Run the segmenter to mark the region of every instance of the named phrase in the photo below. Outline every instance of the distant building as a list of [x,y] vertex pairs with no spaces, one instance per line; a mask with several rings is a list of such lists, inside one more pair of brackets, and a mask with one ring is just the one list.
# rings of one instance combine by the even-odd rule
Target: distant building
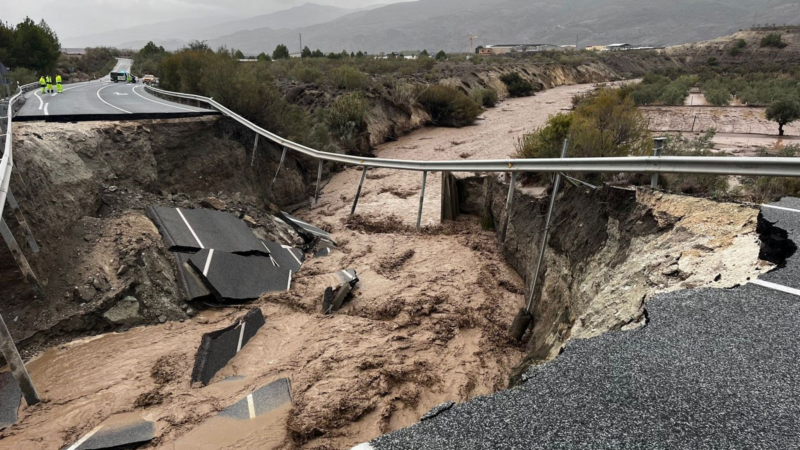
[[561,46],[550,44],[498,44],[496,45],[488,45],[478,49],[478,54],[485,55],[495,55],[513,53],[526,53],[546,51],[566,50],[566,46]]
[[633,47],[629,44],[625,43],[619,43],[615,44],[611,44],[606,46],[606,50],[609,51],[624,51],[629,50]]
[[586,50],[598,52],[604,51],[608,51],[607,50],[606,46],[588,46],[586,49]]

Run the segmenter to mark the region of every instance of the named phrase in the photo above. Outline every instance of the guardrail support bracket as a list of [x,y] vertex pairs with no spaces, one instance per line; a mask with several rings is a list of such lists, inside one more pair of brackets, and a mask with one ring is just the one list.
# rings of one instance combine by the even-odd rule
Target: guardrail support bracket
[[511,176],[510,181],[509,188],[506,205],[506,212],[505,217],[501,226],[500,235],[500,242],[504,243],[506,239],[507,230],[510,219],[512,212],[513,199],[516,187],[517,172],[511,172]]
[[416,227],[419,229],[421,228],[421,222],[425,195],[427,176],[428,172],[423,170],[423,175],[421,191],[418,214],[417,223]]
[[350,216],[354,215],[358,204],[360,195],[362,191],[363,184],[364,184],[367,173],[367,168],[365,165],[362,169],[362,173],[355,197],[354,202],[352,206]]
[[318,204],[319,197],[320,187],[323,169],[323,160],[320,159],[319,162],[318,169],[318,173],[315,192],[314,200],[314,204]]

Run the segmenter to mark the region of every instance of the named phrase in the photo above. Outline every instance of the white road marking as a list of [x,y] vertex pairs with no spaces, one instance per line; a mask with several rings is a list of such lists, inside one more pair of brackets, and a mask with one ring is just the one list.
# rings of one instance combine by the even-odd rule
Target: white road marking
[[240,333],[236,352],[238,353],[241,349],[243,341],[244,332],[245,330],[246,322],[242,322],[240,330]]
[[214,253],[214,249],[210,249],[209,252],[206,263],[203,271],[203,275],[206,276],[208,275],[208,271],[209,271],[212,259]]
[[35,92],[34,90],[34,94],[39,101],[39,106],[38,110],[42,110],[43,108],[44,103],[42,99],[39,95],[39,93],[37,89]]
[[762,207],[792,212],[799,213],[800,213],[800,210],[770,205],[762,205]]
[[96,95],[100,101],[111,107],[128,114],[132,114],[132,113],[128,111],[113,105],[109,103],[101,98],[100,92],[110,86],[104,86],[98,90]]
[[205,249],[205,248],[197,235],[179,208],[176,208],[176,210],[197,242],[199,246],[201,249]]
[[750,282],[753,284],[777,291],[786,293],[797,296],[800,296],[800,290],[773,283],[761,280],[755,280]]
[[249,394],[247,397],[248,408],[250,419],[252,419],[256,417],[255,410],[255,408],[252,394]]
[[58,93],[56,92],[52,92],[54,93],[51,93],[50,97],[54,97],[58,95]]
[[140,97],[146,100],[165,106],[183,110],[193,112],[197,112],[197,110],[182,107],[165,103],[160,102],[146,97],[142,95],[138,92],[137,93],[136,88],[141,86],[136,86],[134,87],[133,88],[133,92]]
[[48,108],[49,107],[49,103],[46,103],[44,106],[44,113],[45,115],[49,115]]
[[289,291],[291,287],[292,276],[292,272],[290,269],[287,284],[287,289],[285,290]]
[[342,271],[342,272],[348,279],[352,281],[354,278],[353,276],[349,274],[350,273],[345,270]]
[[374,446],[373,448],[369,443],[363,443],[351,449],[352,450],[374,450]]
[[302,265],[302,263],[297,256],[293,253],[292,249],[294,249],[292,247],[283,245],[282,248],[286,249],[291,256],[298,262],[298,264]]
[[85,435],[79,440],[72,445],[66,450],[75,450],[95,434],[102,428],[103,428],[103,425],[100,425],[95,428]]

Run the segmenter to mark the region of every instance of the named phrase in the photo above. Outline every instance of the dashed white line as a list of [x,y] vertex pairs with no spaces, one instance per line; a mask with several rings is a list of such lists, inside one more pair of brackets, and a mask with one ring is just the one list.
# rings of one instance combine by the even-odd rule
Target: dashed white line
[[72,445],[66,450],[75,450],[95,434],[102,428],[103,428],[103,425],[100,425],[95,428],[85,435],[79,440]]
[[96,95],[100,101],[111,107],[128,114],[132,114],[132,113],[128,111],[113,105],[110,103],[102,99],[100,92],[110,86],[104,86],[98,90]]
[[205,265],[203,272],[203,276],[207,277],[210,267],[214,252],[214,249],[210,249],[209,252]]
[[763,287],[777,291],[786,293],[797,296],[800,296],[800,290],[777,284],[761,280],[755,280],[750,283]]
[[770,205],[762,205],[762,207],[792,212],[799,213],[800,213],[800,210],[783,207],[776,206]]
[[134,86],[132,90],[137,95],[143,99],[156,103],[161,105],[178,109],[193,112],[197,112],[197,110],[182,107],[160,102],[146,97],[142,95],[138,92],[137,93],[136,88],[141,86]]
[[205,248],[197,235],[179,208],[176,208],[176,210],[195,239],[201,249],[205,249]]
[[256,417],[255,409],[254,405],[253,396],[254,395],[250,394],[247,397],[248,408],[250,419],[252,419]]

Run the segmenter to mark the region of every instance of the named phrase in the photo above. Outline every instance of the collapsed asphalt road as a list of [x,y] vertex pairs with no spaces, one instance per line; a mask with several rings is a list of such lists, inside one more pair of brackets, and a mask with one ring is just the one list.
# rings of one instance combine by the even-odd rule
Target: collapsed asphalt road
[[[800,358],[800,325],[796,319],[800,310],[800,292],[791,289],[799,286],[800,256],[796,252],[786,260],[786,266],[762,277],[773,284],[756,282],[730,290],[705,289],[682,291],[655,297],[647,306],[649,322],[637,331],[609,333],[593,339],[572,341],[555,361],[531,369],[520,387],[452,407],[425,421],[356,448],[384,450],[415,449],[547,449],[560,448],[609,449],[739,448],[784,449],[800,447],[800,373],[797,369]],[[763,216],[795,241],[800,240],[800,199],[786,199],[771,207],[764,207]]]

